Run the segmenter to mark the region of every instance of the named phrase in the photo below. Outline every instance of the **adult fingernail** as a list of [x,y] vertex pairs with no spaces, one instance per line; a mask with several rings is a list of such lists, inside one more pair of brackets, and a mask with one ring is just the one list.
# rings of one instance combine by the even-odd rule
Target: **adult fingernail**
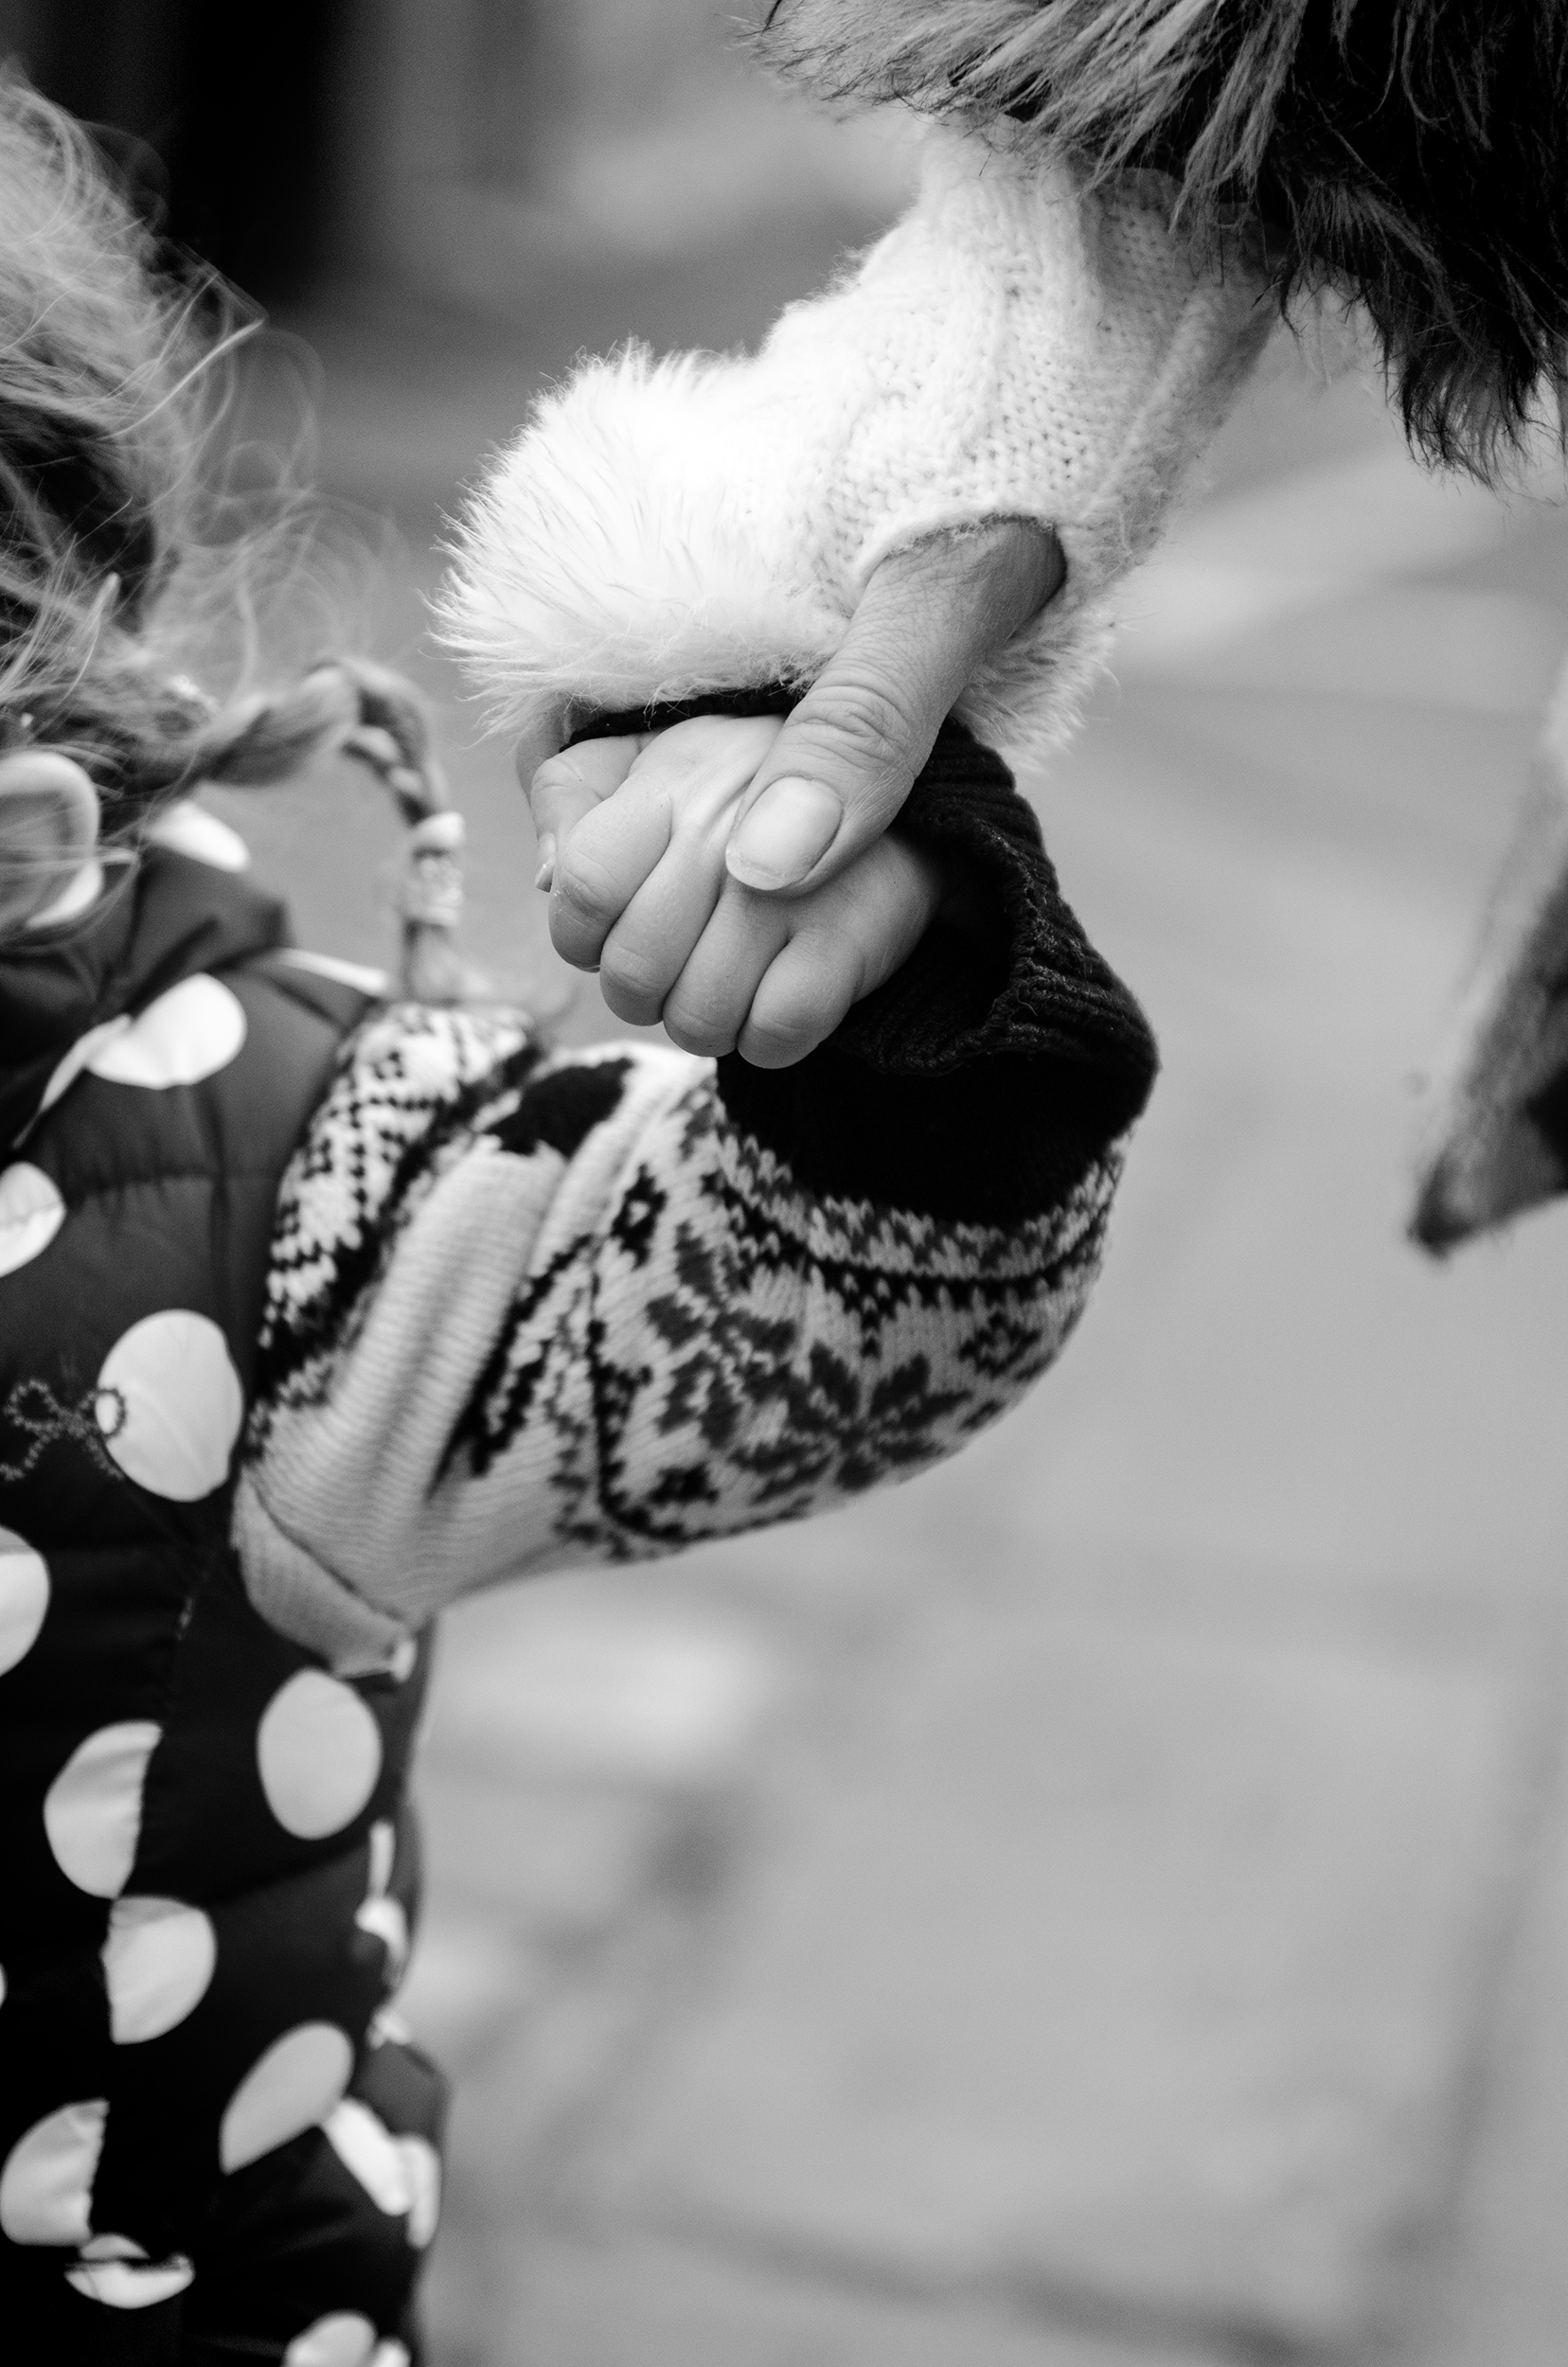
[[726,860],[729,872],[744,885],[766,889],[792,885],[804,879],[829,846],[844,817],[841,800],[820,783],[787,777],[771,783],[742,818],[728,843]]
[[553,834],[545,834],[538,841],[539,867],[534,883],[537,890],[548,891],[553,883],[556,855],[556,842]]

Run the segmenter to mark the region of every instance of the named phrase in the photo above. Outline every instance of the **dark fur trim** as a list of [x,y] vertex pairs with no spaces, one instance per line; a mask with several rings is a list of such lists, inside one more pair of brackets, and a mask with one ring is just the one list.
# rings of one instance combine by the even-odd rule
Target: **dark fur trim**
[[1433,461],[1490,473],[1543,405],[1562,421],[1568,398],[1568,0],[775,0],[760,38],[765,57],[836,100],[900,100],[981,127],[1012,118],[1103,175],[1131,166],[1162,169],[1182,183],[1182,215],[1210,243],[1245,227],[1263,237],[1281,303],[1323,288],[1367,308],[1410,438]]

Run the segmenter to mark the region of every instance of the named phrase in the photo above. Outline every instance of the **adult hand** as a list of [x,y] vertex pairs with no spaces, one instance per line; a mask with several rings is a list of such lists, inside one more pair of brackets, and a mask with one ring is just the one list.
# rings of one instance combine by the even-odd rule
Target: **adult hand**
[[1067,570],[1060,544],[1048,527],[1015,519],[935,536],[886,559],[873,574],[839,650],[782,728],[757,774],[727,847],[727,869],[742,884],[762,892],[789,893],[816,888],[844,869],[893,822],[929,756],[943,721],[978,668],[1025,626],[1061,586]]

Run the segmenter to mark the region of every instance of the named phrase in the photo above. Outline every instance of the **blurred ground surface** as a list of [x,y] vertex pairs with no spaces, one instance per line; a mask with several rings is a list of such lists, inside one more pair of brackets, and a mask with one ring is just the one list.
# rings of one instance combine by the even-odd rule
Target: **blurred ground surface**
[[[407,2010],[458,2073],[447,2224],[430,2285],[437,2367],[1127,2367],[1306,2358],[1448,2367],[1545,2367],[1568,2350],[1567,1812],[1558,1793],[1563,1650],[1568,1218],[1552,1214],[1438,1272],[1401,1244],[1412,1078],[1438,1028],[1521,785],[1535,711],[1568,632],[1568,519],[1419,478],[1373,399],[1348,381],[1325,390],[1283,344],[1176,542],[1131,602],[1137,620],[1075,754],[1035,790],[1069,893],[1156,1019],[1166,1073],[1132,1155],[1105,1281],[1071,1353],[1025,1406],[953,1467],[829,1521],[641,1573],[534,1584],[451,1619],[421,1774],[433,1874]],[[780,243],[630,281],[545,290],[514,336],[331,306],[312,319],[325,481],[402,534],[385,633],[412,649],[438,509],[572,350],[643,332],[661,345],[748,339],[829,260]],[[365,959],[385,951],[374,863],[390,837],[369,791],[343,782],[243,807],[263,868],[289,878],[308,942]],[[560,1002],[507,756],[478,746],[441,667],[423,659],[473,830],[473,933],[491,972]],[[614,1031],[588,987],[564,1023],[578,1037]]]

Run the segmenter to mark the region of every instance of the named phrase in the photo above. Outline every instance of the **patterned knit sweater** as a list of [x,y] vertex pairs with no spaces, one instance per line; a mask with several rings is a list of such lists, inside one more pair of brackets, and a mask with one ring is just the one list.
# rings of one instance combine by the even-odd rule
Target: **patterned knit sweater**
[[235,1532],[248,1589],[267,1620],[345,1674],[383,1665],[443,1602],[502,1577],[587,1559],[640,1557],[825,1507],[949,1453],[1007,1407],[1051,1361],[1079,1314],[1099,1259],[1123,1134],[1148,1095],[1154,1051],[1143,1018],[1062,902],[1034,819],[995,758],[950,725],[905,816],[905,828],[964,852],[990,885],[995,952],[936,927],[902,970],[808,1060],[779,1073],[631,1043],[552,1054],[513,1013],[388,1007],[354,1036],[282,1186]]

